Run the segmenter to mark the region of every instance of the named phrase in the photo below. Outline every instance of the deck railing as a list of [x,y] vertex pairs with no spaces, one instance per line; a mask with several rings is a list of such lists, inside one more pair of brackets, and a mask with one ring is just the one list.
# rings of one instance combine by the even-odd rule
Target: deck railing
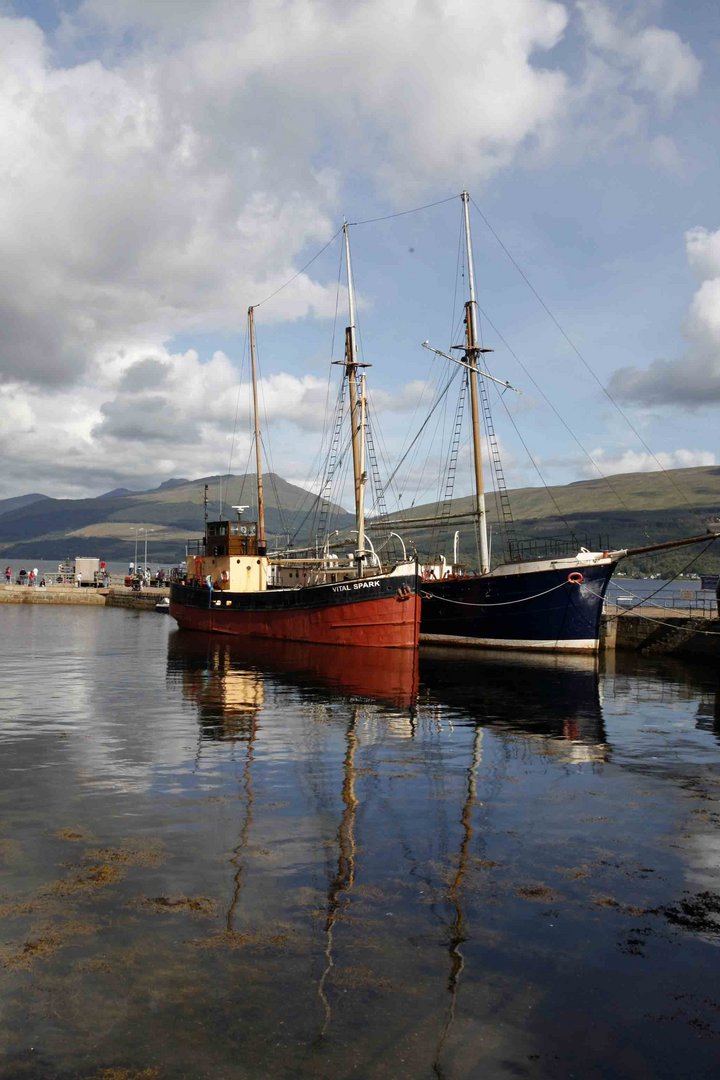
[[621,610],[650,607],[663,609],[678,615],[700,613],[710,617],[718,615],[718,602],[714,592],[692,589],[680,586],[676,587],[667,586],[655,593],[651,592],[647,595],[641,595],[633,589],[633,582],[629,580],[627,587],[611,586],[606,595],[606,608],[615,607]]

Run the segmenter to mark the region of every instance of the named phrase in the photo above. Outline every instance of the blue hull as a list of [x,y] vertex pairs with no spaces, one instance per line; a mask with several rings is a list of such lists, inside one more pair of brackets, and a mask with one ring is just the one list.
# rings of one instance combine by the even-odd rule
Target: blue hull
[[538,650],[597,651],[599,647],[600,627],[605,591],[616,565],[616,561],[605,561],[600,564],[577,564],[529,569],[509,565],[484,576],[462,576],[421,583],[421,641],[468,646]]

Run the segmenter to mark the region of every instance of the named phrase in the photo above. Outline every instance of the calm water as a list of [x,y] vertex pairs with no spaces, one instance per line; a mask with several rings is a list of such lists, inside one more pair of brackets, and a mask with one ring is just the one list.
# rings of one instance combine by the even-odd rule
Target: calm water
[[717,1076],[720,1053],[720,681],[716,671],[625,661],[598,674],[591,662],[539,662],[423,651],[418,668],[400,656],[275,647],[255,651],[175,630],[168,617],[120,610],[4,606],[0,733],[0,1077],[100,1080],[363,1078],[696,1078]]

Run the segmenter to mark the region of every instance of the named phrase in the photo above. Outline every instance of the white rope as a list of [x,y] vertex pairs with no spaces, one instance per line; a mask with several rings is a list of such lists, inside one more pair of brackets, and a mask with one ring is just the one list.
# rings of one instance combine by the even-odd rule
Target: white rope
[[538,594],[512,601],[487,603],[476,603],[454,600],[421,591],[420,594],[421,598],[426,599],[442,600],[444,602],[454,604],[461,606],[482,607],[507,606],[531,601],[542,597],[562,588],[567,584],[581,584],[579,583],[565,581],[554,587]]

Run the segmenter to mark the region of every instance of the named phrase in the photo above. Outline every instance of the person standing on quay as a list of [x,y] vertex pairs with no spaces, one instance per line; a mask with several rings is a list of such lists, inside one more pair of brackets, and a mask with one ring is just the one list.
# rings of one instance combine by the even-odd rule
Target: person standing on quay
[[11,582],[11,578],[12,574],[10,566],[6,566],[5,575],[6,584],[9,585]]
[[77,572],[76,577],[76,587],[80,588],[82,585],[82,574],[79,572]]

